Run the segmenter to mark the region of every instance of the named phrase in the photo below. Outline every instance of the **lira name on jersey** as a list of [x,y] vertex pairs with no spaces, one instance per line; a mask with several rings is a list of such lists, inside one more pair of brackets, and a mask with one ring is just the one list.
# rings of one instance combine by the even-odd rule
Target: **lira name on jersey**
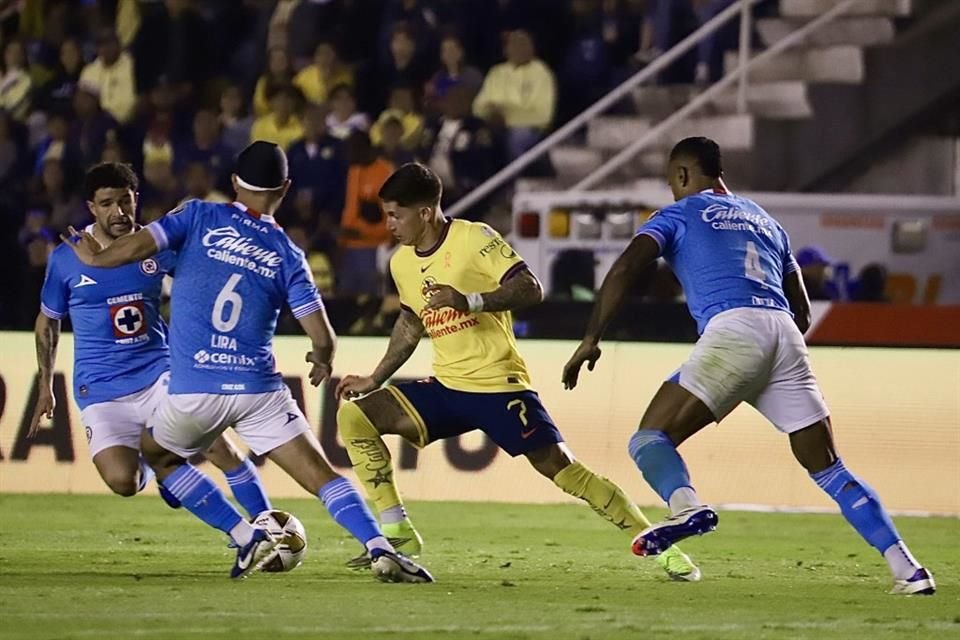
[[218,394],[261,393],[277,390],[283,385],[282,376],[276,371],[272,350],[272,339],[281,307],[285,302],[290,305],[296,318],[321,310],[322,303],[303,254],[269,216],[261,216],[238,203],[228,204],[208,203],[195,200],[148,226],[159,248],[177,250],[177,281],[173,289],[171,333],[171,393],[214,393]]
[[164,252],[140,262],[108,269],[85,266],[70,248],[62,245],[51,254],[41,295],[41,309],[44,314],[54,319],[70,316],[75,337],[74,395],[80,407],[111,400],[136,392],[152,384],[169,366],[167,343],[167,328],[158,312],[163,276],[172,270],[175,256],[170,252]]

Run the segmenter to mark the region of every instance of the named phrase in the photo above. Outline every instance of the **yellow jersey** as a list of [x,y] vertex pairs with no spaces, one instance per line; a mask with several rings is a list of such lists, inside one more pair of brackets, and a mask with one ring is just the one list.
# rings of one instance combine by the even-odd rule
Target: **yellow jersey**
[[525,263],[497,232],[485,224],[455,219],[447,222],[436,245],[429,251],[421,252],[410,246],[401,246],[391,258],[390,268],[400,296],[402,306],[418,316],[431,340],[434,351],[433,369],[437,380],[451,389],[470,392],[506,392],[532,388],[526,366],[517,349],[510,312],[462,312],[449,308],[426,310],[428,287],[439,284],[448,284],[462,293],[485,293],[498,289],[501,283],[525,267]]

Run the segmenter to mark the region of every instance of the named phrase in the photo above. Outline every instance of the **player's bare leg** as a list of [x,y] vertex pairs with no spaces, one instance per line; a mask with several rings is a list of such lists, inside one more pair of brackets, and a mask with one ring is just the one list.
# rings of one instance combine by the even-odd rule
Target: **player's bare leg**
[[686,466],[677,450],[677,446],[715,420],[711,411],[702,401],[678,384],[668,381],[663,384],[652,400],[641,421],[639,429],[632,437],[629,444],[629,453],[647,482],[669,506],[672,514],[666,521],[652,525],[634,538],[633,551],[638,555],[658,555],[680,540],[695,535],[700,535],[715,530],[718,519],[716,511],[703,505],[692,486]]
[[411,522],[399,494],[391,453],[381,436],[387,434],[398,435],[417,446],[425,446],[424,435],[413,418],[389,389],[381,389],[355,401],[342,403],[337,414],[338,428],[356,474],[367,496],[375,505],[383,531],[394,545],[408,555],[416,557],[422,553],[423,540]]
[[918,594],[929,595],[935,594],[936,586],[932,574],[915,559],[901,538],[875,491],[868,485],[845,467],[836,450],[832,435],[830,420],[826,418],[806,428],[790,434],[791,448],[796,458],[821,488],[837,502],[843,515],[865,541],[880,552],[888,564],[895,580],[891,594],[906,595]]
[[305,489],[320,498],[336,522],[346,529],[364,545],[369,556],[369,565],[378,579],[387,582],[434,582],[433,578],[426,570],[407,558],[397,553],[393,546],[382,533],[376,521],[351,483],[332,469],[323,453],[319,443],[311,431],[298,436],[270,452],[268,456]]
[[[650,526],[650,522],[636,505],[623,491],[620,487],[608,479],[595,473],[577,460],[565,443],[555,443],[527,453],[526,457],[539,473],[552,481],[564,492],[585,501],[598,515],[633,537]],[[672,579],[695,582],[700,580],[701,572],[683,552],[674,547],[657,557],[657,561]]]
[[103,449],[93,456],[93,462],[99,474],[105,483],[114,493],[126,497],[133,496],[141,490],[152,475],[149,467],[141,464],[140,452],[133,448],[122,446],[112,446]]

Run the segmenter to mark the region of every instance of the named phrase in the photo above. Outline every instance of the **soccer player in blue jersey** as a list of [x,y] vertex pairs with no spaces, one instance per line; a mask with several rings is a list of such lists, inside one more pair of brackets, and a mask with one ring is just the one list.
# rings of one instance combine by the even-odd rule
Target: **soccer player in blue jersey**
[[[166,326],[159,312],[162,278],[172,271],[176,256],[168,250],[134,264],[112,268],[96,268],[83,265],[69,248],[61,245],[51,254],[41,296],[41,310],[35,326],[40,385],[29,436],[36,434],[42,417],[52,418],[55,402],[52,386],[61,319],[70,314],[74,333],[74,397],[79,406],[94,465],[109,488],[119,495],[131,496],[142,490],[153,474],[140,455],[140,438],[148,418],[167,389],[170,363]],[[106,246],[136,230],[137,177],[127,164],[103,162],[86,173],[84,188],[88,208],[95,220],[86,230],[99,245]],[[271,508],[252,461],[242,458],[225,437],[213,441],[205,456],[223,471],[238,501],[251,516]],[[178,506],[175,499],[160,488],[170,506]]]
[[274,559],[278,542],[268,532],[247,522],[207,477],[187,462],[189,457],[205,448],[230,424],[256,454],[267,455],[302,486],[322,501],[336,522],[352,533],[368,550],[374,575],[384,581],[433,582],[428,571],[395,551],[352,484],[332,470],[306,420],[276,368],[271,343],[281,307],[287,303],[313,344],[305,360],[311,364],[310,381],[316,387],[331,374],[335,337],[304,256],[272,218],[290,187],[286,156],[277,145],[258,140],[239,154],[232,179],[238,200],[224,205],[193,200],[165,217],[103,249],[89,234],[80,234],[78,242],[70,244],[84,263],[97,266],[114,266],[140,261],[169,249],[177,251],[177,278],[172,297],[171,347],[172,353],[169,392],[152,416],[141,446],[160,482],[198,518],[229,535],[239,549],[230,577],[239,578]]
[[810,323],[810,304],[785,230],[755,202],[730,193],[722,178],[721,150],[713,140],[699,137],[683,139],[671,150],[667,177],[676,203],[652,215],[605,277],[582,342],[562,372],[565,388],[574,389],[584,362],[591,371],[601,354],[598,344],[635,277],[660,256],[671,265],[686,293],[689,308],[701,335],[689,359],[656,393],[629,444],[629,452],[647,482],[668,504],[673,515],[639,534],[633,541],[634,554],[657,555],[681,539],[715,530],[718,514],[699,500],[677,446],[712,422],[719,422],[742,401],[752,405],[790,439],[793,454],[818,485],[837,502],[844,517],[886,559],[894,578],[893,594],[934,594],[934,576],[911,555],[873,489],[844,466],[833,442],[829,412],[813,374],[803,336]]

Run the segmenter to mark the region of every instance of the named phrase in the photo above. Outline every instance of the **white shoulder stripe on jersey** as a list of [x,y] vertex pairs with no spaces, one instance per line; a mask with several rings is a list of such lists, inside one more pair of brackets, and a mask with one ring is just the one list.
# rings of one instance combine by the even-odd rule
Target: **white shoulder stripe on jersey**
[[150,233],[154,239],[155,243],[157,244],[158,250],[162,251],[168,248],[169,244],[168,238],[164,230],[160,224],[159,220],[149,224],[146,228]]
[[299,319],[322,309],[323,305],[321,300],[319,297],[308,303],[304,304],[292,309],[292,312],[295,318]]
[[41,302],[40,306],[42,313],[51,319],[58,320],[62,319],[66,314],[65,312],[59,312],[52,309],[47,306]]

